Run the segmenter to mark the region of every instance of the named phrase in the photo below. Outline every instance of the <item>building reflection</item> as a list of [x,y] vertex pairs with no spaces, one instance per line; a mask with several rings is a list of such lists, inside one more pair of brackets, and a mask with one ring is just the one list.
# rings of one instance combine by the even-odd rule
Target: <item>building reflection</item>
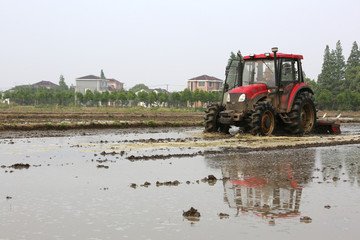
[[211,167],[220,168],[223,176],[224,200],[230,208],[236,209],[236,216],[249,212],[262,217],[285,218],[298,216],[300,213],[300,207],[302,191],[307,182],[311,180],[314,167],[314,163],[315,149],[307,149],[294,151],[289,150],[285,151],[279,151],[265,152],[254,154],[240,154],[228,155],[223,157],[215,156],[208,158]]

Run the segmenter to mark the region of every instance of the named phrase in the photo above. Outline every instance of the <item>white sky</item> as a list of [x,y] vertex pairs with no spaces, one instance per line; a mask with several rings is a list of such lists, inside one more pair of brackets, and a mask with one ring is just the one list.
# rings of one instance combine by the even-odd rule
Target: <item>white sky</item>
[[68,85],[75,84],[75,78],[91,74],[99,76],[102,68],[107,78],[114,78],[124,83],[127,89],[141,82],[152,88],[158,87],[165,88],[167,83],[170,91],[184,90],[187,79],[205,74],[223,79],[225,67],[231,51],[240,50],[244,54],[269,52],[272,46],[280,47],[278,52],[304,54],[303,67],[308,77],[316,79],[321,70],[324,50],[327,44],[334,50],[337,40],[341,41],[345,58],[347,59],[354,41],[360,44],[360,0],[304,0],[300,1],[280,0],[225,0],[219,1],[203,0],[62,0],[0,0],[0,90],[6,90],[20,84],[31,84],[44,80],[58,83],[60,74],[63,74]]

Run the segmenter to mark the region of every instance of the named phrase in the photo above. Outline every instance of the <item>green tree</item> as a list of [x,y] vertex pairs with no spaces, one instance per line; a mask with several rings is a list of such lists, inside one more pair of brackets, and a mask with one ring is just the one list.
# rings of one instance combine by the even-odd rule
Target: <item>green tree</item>
[[178,92],[172,92],[170,95],[169,100],[172,106],[174,106],[179,107],[180,101],[181,100],[180,93]]
[[232,52],[230,53],[230,57],[229,57],[227,65],[229,66],[232,60],[240,60],[240,57],[238,56],[242,56],[241,53],[241,52],[239,49],[236,55],[234,52]]
[[104,74],[103,69],[101,69],[100,78],[102,79],[106,79],[105,75]]
[[335,80],[333,84],[333,93],[337,94],[342,91],[341,90],[340,88],[344,81],[345,77],[345,68],[346,64],[345,63],[345,59],[342,52],[342,48],[340,40],[336,43],[336,48],[334,52],[335,54],[335,68],[333,73],[334,75]]
[[145,84],[136,84],[135,86],[130,89],[130,91],[135,92],[137,92],[141,90],[145,90],[147,91],[149,90],[149,86],[148,88]]
[[349,89],[346,90],[338,95],[337,96],[337,101],[338,105],[341,110],[351,110],[352,108],[352,103],[353,95]]
[[342,53],[341,41],[338,41],[336,45],[336,49],[331,51],[328,45],[326,46],[324,55],[324,59],[323,63],[322,70],[318,77],[319,91],[326,90],[330,91],[335,95],[341,92],[341,87],[344,83],[345,69],[345,64],[344,57]]
[[117,100],[121,102],[121,105],[127,104],[128,100],[128,95],[124,90],[120,90],[122,91],[117,92],[116,97]]
[[180,97],[181,103],[184,105],[182,106],[187,106],[187,102],[189,102],[192,107],[193,103],[193,94],[190,90],[186,88],[187,89],[185,89],[181,92],[180,93]]
[[101,93],[99,91],[95,90],[94,89],[93,98],[94,104],[96,104],[96,106],[99,106],[99,104],[101,101]]
[[305,76],[304,81],[305,83],[309,85],[309,86],[313,91],[315,94],[319,91],[318,90],[319,87],[315,80],[313,80],[309,78],[306,78]]
[[116,105],[117,95],[117,91],[112,91],[109,96],[109,99],[112,103],[113,105],[115,102],[115,107],[117,104]]
[[109,100],[109,92],[107,91],[105,91],[101,93],[101,104],[107,106],[107,104]]
[[170,101],[169,100],[169,94],[163,92],[159,92],[158,95],[158,101],[162,107],[166,102]]
[[84,103],[84,95],[80,92],[76,92],[76,95],[77,103],[75,104]]
[[58,105],[65,105],[65,91],[59,91],[55,93],[55,98]]
[[92,105],[94,101],[94,95],[92,91],[88,89],[88,91],[87,89],[84,95],[84,102],[85,104],[89,104]]
[[129,90],[126,94],[126,97],[128,101],[129,101],[131,105],[135,105],[136,103],[136,95],[133,91]]
[[11,92],[9,91],[5,91],[3,94],[3,99],[11,99]]
[[199,101],[200,101],[200,91],[201,90],[197,89],[193,92],[192,96],[192,100],[195,104],[195,107],[198,107],[200,106],[197,106]]
[[318,83],[320,88],[323,89],[330,89],[329,85],[331,80],[331,75],[332,69],[331,60],[330,49],[328,45],[327,44],[324,53],[322,68],[322,70],[318,77],[317,83]]
[[146,103],[144,104],[148,105],[149,98],[149,94],[145,91],[140,91],[139,93],[138,91],[137,98],[139,102],[141,102]]
[[324,109],[331,110],[333,106],[334,101],[334,97],[332,93],[328,90],[325,89],[320,92],[319,95],[315,96],[316,101],[318,104],[320,109]]
[[70,88],[68,86],[65,82],[65,80],[63,75],[60,75],[59,82],[59,87],[60,91],[67,90]]
[[360,65],[356,67],[354,67],[352,68],[347,70],[345,75],[346,81],[349,81],[349,89],[353,91],[360,92]]
[[74,104],[75,100],[75,95],[74,91],[70,91],[72,90],[68,91],[65,91],[65,104],[66,106]]
[[148,101],[150,105],[150,108],[157,100],[157,95],[155,91],[151,91],[148,95]]
[[359,49],[356,41],[354,41],[350,54],[347,61],[346,68],[346,69],[350,69],[354,67],[360,66],[360,51]]

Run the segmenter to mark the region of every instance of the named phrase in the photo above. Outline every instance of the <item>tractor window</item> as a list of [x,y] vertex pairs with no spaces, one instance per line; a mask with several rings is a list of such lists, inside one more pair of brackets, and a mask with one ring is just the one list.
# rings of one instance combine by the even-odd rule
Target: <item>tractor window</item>
[[239,61],[235,60],[234,59],[231,63],[231,64],[229,67],[228,72],[226,76],[227,91],[231,90],[236,87],[238,86],[238,69]]
[[296,60],[292,59],[285,59],[282,61],[281,74],[281,82],[296,82],[299,80],[298,63]]
[[274,61],[269,59],[260,59],[256,60],[251,60],[245,61],[244,69],[243,74],[243,86],[244,86],[261,83],[265,84],[269,87],[275,87],[275,80]]

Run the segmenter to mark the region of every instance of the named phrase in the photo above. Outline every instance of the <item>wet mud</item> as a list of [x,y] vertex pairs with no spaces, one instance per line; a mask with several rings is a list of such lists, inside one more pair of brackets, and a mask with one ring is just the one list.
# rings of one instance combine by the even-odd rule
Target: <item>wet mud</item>
[[198,210],[192,207],[187,211],[183,211],[183,212],[182,216],[188,218],[199,218],[201,215],[199,211],[198,213]]
[[[360,137],[356,125],[345,125],[345,134],[335,136],[325,135],[260,137],[244,134],[204,134],[201,127],[183,128],[109,129],[89,131],[82,130],[31,132],[24,134],[14,131],[0,132],[0,180],[3,184],[0,193],[0,232],[9,239],[21,239],[23,235],[30,239],[49,239],[53,238],[72,239],[107,238],[148,239],[186,239],[191,232],[193,239],[216,239],[233,236],[240,231],[249,238],[267,238],[270,233],[279,240],[293,234],[300,239],[308,239],[317,234],[325,234],[325,239],[333,239],[337,228],[348,228],[343,237],[348,238],[357,232],[357,225],[360,220],[358,206],[360,199]],[[335,219],[350,219],[341,223]],[[63,231],[58,231],[56,226],[62,226]],[[314,227],[309,231],[308,226]]]

